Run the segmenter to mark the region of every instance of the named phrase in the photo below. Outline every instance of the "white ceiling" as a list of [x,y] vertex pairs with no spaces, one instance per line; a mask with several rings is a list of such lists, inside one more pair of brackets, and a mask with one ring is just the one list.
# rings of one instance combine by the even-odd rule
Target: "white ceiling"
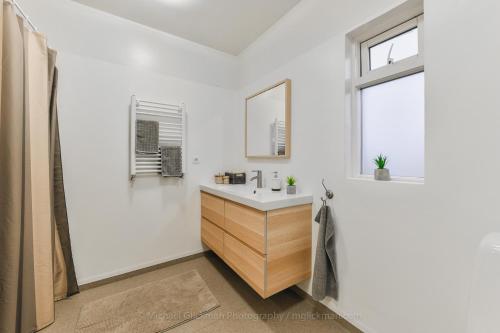
[[236,56],[254,41],[301,0],[73,0],[95,8],[189,40]]

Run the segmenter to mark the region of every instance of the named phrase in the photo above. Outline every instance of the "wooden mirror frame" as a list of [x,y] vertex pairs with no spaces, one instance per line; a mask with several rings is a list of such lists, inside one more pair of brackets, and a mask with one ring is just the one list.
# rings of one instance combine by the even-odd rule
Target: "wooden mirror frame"
[[[248,159],[290,159],[291,153],[291,79],[285,79],[250,96],[245,99],[245,157]],[[248,100],[279,86],[285,83],[285,126],[286,130],[285,143],[285,155],[275,156],[276,155],[249,156],[248,153]]]

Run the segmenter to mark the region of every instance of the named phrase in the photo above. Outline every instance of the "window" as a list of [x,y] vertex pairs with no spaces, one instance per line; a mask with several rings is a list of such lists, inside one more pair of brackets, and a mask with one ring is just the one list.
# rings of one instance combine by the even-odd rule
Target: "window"
[[392,176],[423,178],[424,167],[423,163],[424,157],[424,73],[420,73],[361,89],[362,149],[362,174],[372,174],[374,169],[373,158],[381,153],[389,157],[389,166]]
[[410,57],[418,54],[418,28],[414,28],[390,39],[370,47],[369,48],[369,53],[370,71],[384,66],[391,62],[393,63]]
[[[393,179],[402,178],[424,179],[424,169],[425,108],[423,50],[423,14],[392,27],[374,36],[366,36],[368,29],[364,27],[365,31],[358,37],[354,31],[351,40],[354,50],[350,56],[352,67],[351,94],[352,96],[350,106],[352,114],[352,172],[354,176],[373,175],[375,167],[373,160],[379,153],[388,156],[388,165]],[[381,26],[380,21],[373,26]]]

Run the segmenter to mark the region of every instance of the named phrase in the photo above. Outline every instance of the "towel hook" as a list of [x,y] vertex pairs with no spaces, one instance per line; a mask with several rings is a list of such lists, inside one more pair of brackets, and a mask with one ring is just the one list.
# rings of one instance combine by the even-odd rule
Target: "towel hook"
[[326,187],[325,183],[325,179],[323,177],[322,182],[322,186],[324,187],[325,191],[326,198],[321,197],[321,199],[323,202],[323,206],[325,206],[327,202],[328,199],[332,199],[334,196],[333,192]]

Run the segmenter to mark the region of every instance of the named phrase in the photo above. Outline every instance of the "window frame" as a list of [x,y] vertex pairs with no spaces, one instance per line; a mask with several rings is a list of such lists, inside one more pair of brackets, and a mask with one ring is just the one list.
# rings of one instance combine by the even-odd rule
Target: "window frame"
[[[412,19],[402,23],[395,27],[378,34],[363,42],[359,43],[359,51],[356,59],[361,64],[358,68],[357,79],[355,85],[360,89],[386,82],[398,79],[405,76],[418,73],[424,71],[424,45],[423,41],[424,35],[424,14],[420,15]],[[377,45],[385,41],[398,36],[414,28],[418,28],[418,52],[416,55],[403,59],[392,64],[375,69],[370,69],[370,47]]]
[[[347,106],[349,135],[346,139],[350,155],[348,159],[347,177],[353,179],[361,179],[368,180],[373,179],[372,175],[362,174],[362,115],[361,90],[373,86],[398,79],[424,71],[424,16],[423,9],[418,6],[412,12],[401,15],[390,12],[375,20],[362,26],[347,34],[346,45],[347,76],[346,85],[346,102]],[[369,48],[418,27],[418,54],[381,67],[371,70],[369,64]],[[392,177],[392,182],[423,183],[425,178],[415,177]]]
[[[360,60],[361,64],[360,71],[360,84],[365,85],[375,85],[371,83],[378,79],[394,75],[398,76],[397,78],[413,74],[414,69],[418,72],[423,70],[424,65],[423,58],[424,54],[423,37],[423,32],[424,18],[422,14],[395,27],[380,34],[379,34],[360,44]],[[376,69],[370,69],[370,48],[396,37],[416,28],[418,29],[418,52],[416,55],[403,59],[392,64],[383,66]],[[409,71],[412,73],[400,76],[400,72]]]

